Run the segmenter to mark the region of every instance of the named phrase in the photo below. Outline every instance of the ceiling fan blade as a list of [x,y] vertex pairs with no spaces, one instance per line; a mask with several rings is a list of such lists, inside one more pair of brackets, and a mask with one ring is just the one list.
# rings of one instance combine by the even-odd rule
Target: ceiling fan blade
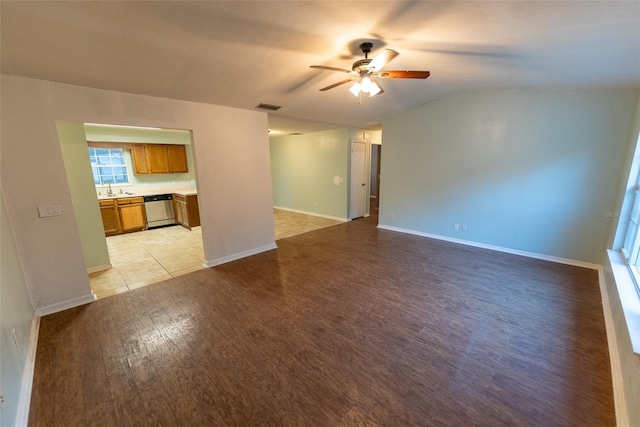
[[427,79],[430,75],[430,71],[384,71],[374,74],[380,78],[403,78],[422,79]]
[[323,88],[319,89],[321,91],[326,91],[333,88],[338,86],[352,81],[352,79],[345,79],[345,80],[338,82]]
[[400,54],[393,50],[389,49],[385,49],[373,58],[369,64],[369,70],[374,72],[379,71],[390,61]]
[[349,70],[340,68],[332,67],[317,65],[313,65],[309,67],[311,68],[323,70],[333,71],[349,73],[352,72]]

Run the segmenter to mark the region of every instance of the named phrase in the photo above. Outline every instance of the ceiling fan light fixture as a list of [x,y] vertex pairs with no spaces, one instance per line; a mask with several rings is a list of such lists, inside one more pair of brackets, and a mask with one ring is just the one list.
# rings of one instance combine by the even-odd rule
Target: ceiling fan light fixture
[[369,97],[372,97],[376,95],[381,92],[381,88],[380,87],[376,82],[372,81],[371,83],[371,87],[369,93]]
[[378,94],[384,93],[383,89],[378,85],[374,78],[396,79],[425,79],[430,76],[430,71],[404,71],[398,70],[386,71],[382,71],[386,64],[397,56],[399,53],[391,49],[385,49],[372,59],[367,56],[372,51],[373,43],[369,42],[364,42],[359,46],[366,58],[355,61],[352,66],[351,70],[321,65],[312,65],[311,68],[350,74],[351,77],[320,89],[320,91],[325,91],[350,82],[354,82],[349,91],[359,99],[359,103],[361,103],[362,93],[366,93],[370,99]]
[[369,73],[365,72],[363,72],[361,78],[361,91],[365,93],[369,93],[372,87],[372,82]]
[[361,85],[360,83],[356,81],[352,87],[348,90],[355,96],[358,97],[359,94],[361,89]]

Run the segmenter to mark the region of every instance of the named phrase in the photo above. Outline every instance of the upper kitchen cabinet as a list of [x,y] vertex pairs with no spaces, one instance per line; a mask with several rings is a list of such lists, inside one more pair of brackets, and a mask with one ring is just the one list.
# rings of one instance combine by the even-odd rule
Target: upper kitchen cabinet
[[132,147],[134,169],[136,174],[176,173],[187,173],[188,169],[186,151],[186,147],[182,145],[148,144],[133,144]]
[[167,145],[168,164],[170,173],[188,173],[188,168],[186,152],[186,147],[183,145]]
[[132,144],[132,150],[131,148],[132,156],[132,161],[135,173],[136,174],[150,174],[148,166],[146,144]]
[[167,145],[151,145],[146,145],[147,150],[147,162],[149,173],[169,173],[169,166],[167,150]]

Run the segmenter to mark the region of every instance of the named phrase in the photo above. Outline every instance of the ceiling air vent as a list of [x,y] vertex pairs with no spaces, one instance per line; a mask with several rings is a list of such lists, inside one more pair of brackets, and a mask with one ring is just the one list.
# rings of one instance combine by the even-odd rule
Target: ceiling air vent
[[268,110],[272,111],[276,111],[280,109],[282,107],[280,106],[269,104],[260,103],[254,108]]

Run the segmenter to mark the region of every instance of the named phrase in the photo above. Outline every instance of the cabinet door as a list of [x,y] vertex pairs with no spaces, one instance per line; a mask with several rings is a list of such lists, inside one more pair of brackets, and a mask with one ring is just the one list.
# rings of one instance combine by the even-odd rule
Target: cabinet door
[[169,166],[167,152],[167,146],[162,144],[147,144],[147,154],[149,173],[169,173]]
[[186,147],[183,145],[166,145],[167,149],[169,169],[169,173],[188,173],[188,167],[186,153]]
[[184,202],[182,201],[174,194],[173,199],[173,203],[175,220],[176,224],[178,224],[182,225],[184,222],[183,208]]
[[189,222],[188,224],[189,219],[187,203],[185,201],[181,201],[178,203],[178,207],[179,215],[181,219],[180,224],[184,226],[189,227]]
[[191,195],[187,197],[186,208],[188,212],[188,224],[189,228],[193,227],[200,226],[200,222],[198,202],[197,195]]
[[126,232],[145,229],[146,225],[146,216],[144,210],[144,205],[140,203],[135,203],[133,204],[129,204],[118,206],[118,210],[121,224],[121,231]]
[[149,172],[147,156],[146,145],[142,144],[132,144],[132,157],[135,174],[147,174],[151,172]]
[[118,234],[120,230],[117,212],[115,204],[113,202],[109,204],[100,203],[100,210],[106,237],[107,236]]

